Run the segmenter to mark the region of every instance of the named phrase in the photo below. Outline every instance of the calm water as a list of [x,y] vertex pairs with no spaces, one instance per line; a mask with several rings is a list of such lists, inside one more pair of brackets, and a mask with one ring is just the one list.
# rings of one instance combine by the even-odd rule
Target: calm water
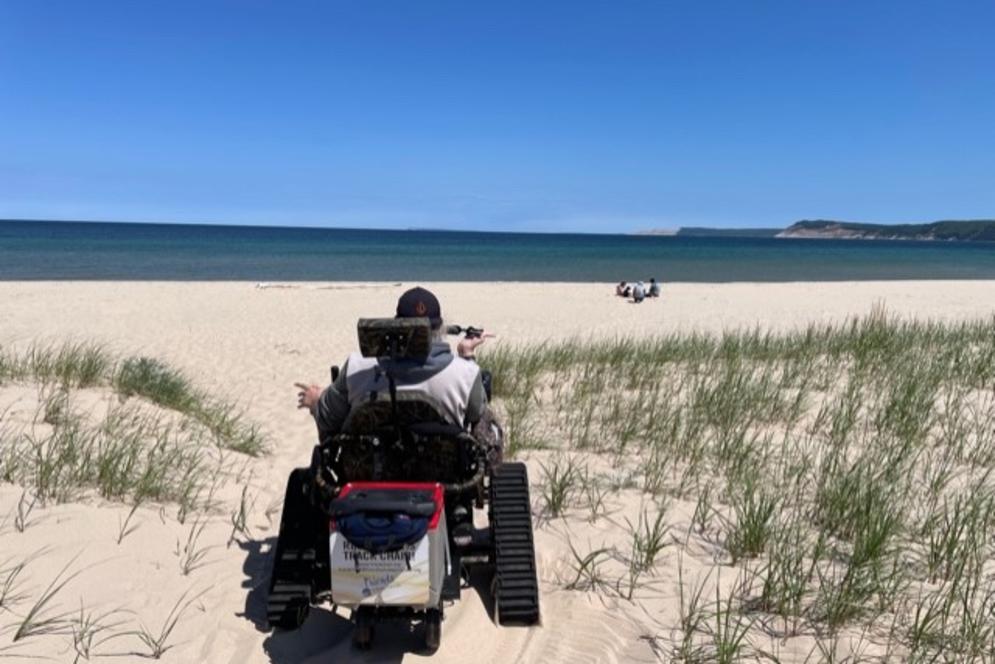
[[665,280],[702,282],[898,279],[995,279],[995,244],[968,244],[879,241],[790,240],[766,238],[717,238],[362,230],[55,222],[0,222],[0,280],[80,279],[85,280],[379,280],[542,281],[609,282],[654,278]]

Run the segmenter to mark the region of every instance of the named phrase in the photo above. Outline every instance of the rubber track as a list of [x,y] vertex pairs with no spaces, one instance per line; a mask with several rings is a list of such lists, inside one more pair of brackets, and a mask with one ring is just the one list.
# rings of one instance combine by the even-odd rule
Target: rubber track
[[490,516],[494,539],[496,574],[496,602],[499,623],[503,625],[514,624],[533,625],[539,622],[539,596],[536,570],[527,469],[524,463],[502,463],[495,470],[490,481]]
[[303,492],[303,469],[297,469],[291,474],[287,488],[267,600],[267,618],[270,626],[288,630],[298,628],[302,610],[305,616],[311,600],[315,557],[314,538],[309,521],[310,506]]

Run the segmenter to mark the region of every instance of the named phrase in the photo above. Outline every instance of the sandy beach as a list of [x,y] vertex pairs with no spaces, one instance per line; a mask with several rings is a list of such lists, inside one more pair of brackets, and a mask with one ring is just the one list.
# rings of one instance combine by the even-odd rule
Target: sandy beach
[[[65,504],[35,504],[22,531],[13,524],[25,492],[0,478],[0,571],[7,561],[30,559],[20,577],[22,592],[35,598],[66,565],[75,574],[48,607],[49,612],[118,611],[121,633],[141,624],[157,632],[183,594],[197,598],[176,624],[162,662],[219,664],[420,661],[417,637],[397,628],[383,628],[371,653],[351,649],[347,614],[315,609],[301,632],[273,635],[263,628],[265,587],[286,476],[293,467],[306,464],[315,441],[313,421],[296,407],[295,381],[327,383],[330,365],[339,363],[355,346],[355,324],[358,317],[391,315],[397,296],[414,283],[6,282],[0,284],[0,345],[17,350],[36,343],[97,342],[120,356],[141,355],[159,358],[182,370],[211,395],[240,405],[264,433],[271,451],[258,459],[234,453],[216,459],[229,473],[214,491],[215,506],[201,520],[177,520],[175,505],[141,505],[130,518],[135,529],[118,538],[131,507],[89,495]],[[488,348],[547,340],[643,337],[677,331],[718,333],[757,327],[775,332],[797,330],[811,323],[838,322],[882,306],[894,316],[946,321],[985,319],[995,314],[995,281],[865,282],[754,284],[664,284],[662,297],[636,305],[614,296],[612,284],[540,283],[423,283],[439,296],[447,322],[481,326],[497,335],[480,353],[484,365]],[[572,541],[610,543],[622,536],[621,517],[634,519],[645,497],[631,490],[618,497],[616,520],[591,523],[579,516],[537,523],[536,537],[542,589],[543,626],[529,629],[497,627],[490,619],[485,601],[472,589],[447,611],[441,648],[432,659],[443,663],[552,662],[666,662],[653,637],[677,628],[676,572],[663,564],[650,599],[638,604],[593,593],[564,590],[562,580]],[[0,607],[0,658],[46,657],[61,662],[74,662],[71,634],[42,634],[11,643],[21,606]],[[39,403],[37,385],[0,383],[0,431]],[[115,662],[143,661],[141,639],[127,633],[94,649]],[[247,495],[247,534],[232,535],[231,513]],[[185,574],[181,564],[194,525],[201,557]],[[801,661],[810,643],[801,637],[781,652],[786,661]],[[709,550],[684,552],[700,568],[713,565]],[[87,402],[95,409],[108,407],[109,395],[95,390]],[[534,483],[539,476],[536,458],[527,457]]]

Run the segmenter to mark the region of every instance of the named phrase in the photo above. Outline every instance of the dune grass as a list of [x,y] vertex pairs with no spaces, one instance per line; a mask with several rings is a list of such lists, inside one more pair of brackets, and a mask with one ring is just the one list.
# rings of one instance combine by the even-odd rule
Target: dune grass
[[259,429],[248,423],[243,415],[232,404],[212,398],[193,387],[190,381],[180,372],[153,358],[139,357],[124,359],[113,375],[112,384],[116,392],[124,396],[140,396],[158,405],[191,417],[206,427],[215,437],[221,447],[258,457],[266,448]]
[[145,647],[145,651],[134,653],[142,657],[159,660],[176,644],[169,643],[174,631],[187,611],[207,591],[191,594],[193,590],[186,590],[176,601],[158,631],[148,627],[143,623],[139,623],[138,629],[121,634],[136,636]]
[[42,591],[17,623],[17,628],[12,637],[12,642],[43,635],[64,633],[71,627],[70,613],[63,611],[56,606],[54,601],[58,594],[81,573],[81,569],[74,572],[69,571],[76,559],[74,558],[61,569],[51,580],[47,587]]
[[115,359],[103,346],[84,342],[70,342],[57,346],[33,345],[22,353],[12,353],[0,348],[0,385],[7,381],[28,379],[45,383],[58,383],[66,387],[84,388],[106,384],[107,379],[114,371]]
[[[32,421],[16,426],[6,421],[0,429],[0,480],[25,486],[29,507],[35,500],[65,502],[94,489],[102,498],[139,503],[147,500],[178,503],[181,522],[190,511],[207,505],[215,482],[212,450],[231,451],[256,456],[266,449],[260,432],[237,409],[200,391],[180,372],[159,361],[146,358],[117,359],[99,346],[72,342],[61,346],[33,346],[20,353],[0,350],[0,383],[35,385],[39,393],[37,410]],[[99,412],[78,407],[78,390],[85,388],[111,389],[119,398]],[[28,519],[18,513],[15,526]]]
[[[72,405],[59,405],[66,410],[64,416],[46,431],[40,426],[28,427],[21,431],[8,433],[3,440],[3,454],[0,458],[0,480],[25,486],[38,501],[70,502],[84,492],[94,490],[105,499],[140,502],[146,500],[183,503],[199,495],[210,480],[211,467],[207,461],[206,446],[194,431],[182,429],[147,411],[125,404],[111,408],[103,418],[93,421],[85,414],[74,412]],[[43,412],[51,411],[51,400],[63,398],[54,394],[40,404]]]
[[11,382],[27,382],[57,386],[64,394],[74,389],[94,387],[110,387],[122,398],[139,397],[165,409],[178,413],[198,423],[210,432],[219,447],[254,456],[265,453],[265,441],[261,433],[234,404],[196,388],[182,372],[154,358],[142,357],[118,358],[101,345],[82,342],[69,342],[61,345],[33,345],[19,353],[0,347],[0,385]]
[[[494,372],[495,401],[505,416],[511,450],[550,449],[555,451],[542,476],[545,513],[552,518],[565,512],[570,500],[586,494],[584,473],[568,472],[564,454],[606,455],[615,468],[630,468],[640,489],[659,496],[673,496],[697,505],[691,524],[668,524],[722,545],[726,553],[720,564],[736,566],[749,581],[735,598],[716,598],[706,615],[721,622],[698,626],[729,644],[707,648],[713,662],[753,648],[739,633],[748,624],[750,633],[778,637],[796,634],[816,635],[822,649],[854,631],[871,631],[901,658],[919,661],[995,659],[995,540],[991,535],[995,522],[995,319],[952,324],[894,319],[879,308],[869,316],[834,325],[812,326],[794,333],[772,334],[757,329],[720,335],[678,334],[653,338],[576,341],[490,349],[482,363]],[[573,587],[592,588],[591,569],[605,557],[574,552],[580,573]],[[675,653],[701,650],[703,641],[692,639],[675,643]],[[695,607],[707,602],[698,592]]]
[[[0,480],[23,487],[15,509],[0,522],[1,539],[18,537],[34,523],[33,507],[51,502],[67,502],[91,495],[132,505],[127,517],[120,519],[116,540],[119,545],[139,527],[133,519],[139,506],[151,503],[174,504],[180,524],[192,515],[188,535],[176,542],[177,575],[190,576],[211,562],[205,558],[216,547],[206,542],[205,526],[220,505],[214,494],[223,483],[239,479],[252,458],[233,463],[232,452],[257,456],[265,450],[263,438],[238,409],[199,390],[180,372],[159,361],[146,358],[118,359],[96,345],[69,344],[62,346],[35,346],[18,353],[0,349],[0,387],[12,387],[18,403],[0,414]],[[66,642],[62,660],[76,662],[115,656],[161,658],[173,647],[176,626],[198,595],[183,594],[157,631],[140,623],[133,629],[124,628],[128,611],[87,607],[81,598],[77,610],[68,610],[67,587],[84,571],[71,569],[76,559],[38,584],[27,583],[24,570],[36,553],[18,558],[0,557],[0,615],[6,616],[0,633],[9,636],[9,645],[0,646],[0,658],[26,656],[38,639],[60,639]],[[129,637],[141,645],[140,653],[108,652],[109,644]],[[236,525],[247,531],[245,508]]]

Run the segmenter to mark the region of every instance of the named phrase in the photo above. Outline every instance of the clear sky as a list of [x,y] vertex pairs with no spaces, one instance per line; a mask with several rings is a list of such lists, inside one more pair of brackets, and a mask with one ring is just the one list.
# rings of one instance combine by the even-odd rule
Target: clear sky
[[0,0],[0,217],[325,226],[610,232],[685,225],[782,226],[802,217],[886,222],[995,217],[995,2],[898,1],[556,2],[398,0],[185,2]]

